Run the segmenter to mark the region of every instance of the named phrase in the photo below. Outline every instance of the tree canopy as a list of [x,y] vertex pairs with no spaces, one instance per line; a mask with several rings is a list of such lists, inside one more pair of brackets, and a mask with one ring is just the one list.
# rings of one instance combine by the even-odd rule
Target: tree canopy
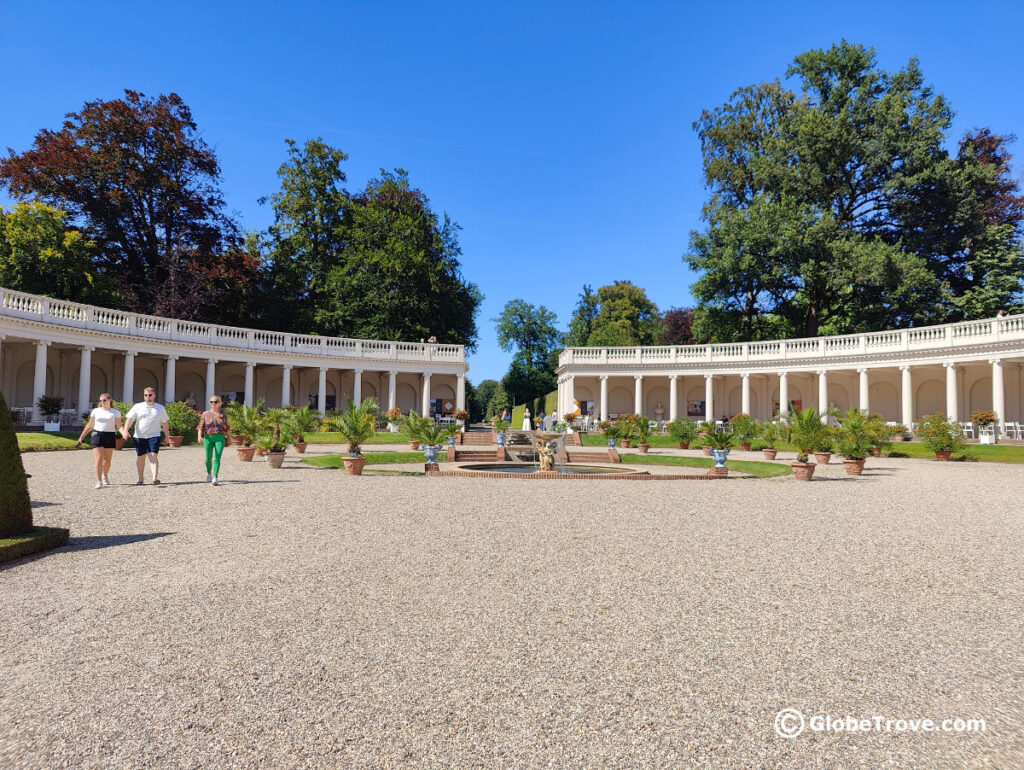
[[612,284],[601,287],[595,292],[588,286],[584,286],[571,322],[566,340],[566,346],[623,346],[659,344],[663,330],[663,320],[656,304],[647,297],[645,290],[627,281],[616,281]]
[[518,404],[556,389],[557,379],[554,372],[557,367],[557,354],[562,342],[562,335],[556,328],[557,316],[543,305],[535,306],[521,299],[508,301],[499,317],[494,319],[499,346],[506,351],[516,351],[509,369],[502,381],[503,391],[511,396]]
[[845,42],[799,55],[785,74],[797,84],[798,93],[775,81],[738,89],[726,104],[703,113],[694,125],[701,141],[709,199],[702,212],[707,228],[692,234],[687,261],[701,275],[692,290],[699,302],[693,327],[698,337],[728,340],[868,331],[985,315],[1019,300],[1021,286],[1020,201],[1007,167],[1006,139],[982,130],[966,139],[955,158],[943,148],[953,113],[944,98],[927,85],[915,59],[894,73],[878,68],[873,49]]

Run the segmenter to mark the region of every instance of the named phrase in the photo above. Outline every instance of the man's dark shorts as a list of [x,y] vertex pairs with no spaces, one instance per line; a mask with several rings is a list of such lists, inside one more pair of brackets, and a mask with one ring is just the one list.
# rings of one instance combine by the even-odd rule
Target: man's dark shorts
[[148,438],[134,438],[137,456],[142,456],[151,453],[155,453],[159,452],[160,436]]

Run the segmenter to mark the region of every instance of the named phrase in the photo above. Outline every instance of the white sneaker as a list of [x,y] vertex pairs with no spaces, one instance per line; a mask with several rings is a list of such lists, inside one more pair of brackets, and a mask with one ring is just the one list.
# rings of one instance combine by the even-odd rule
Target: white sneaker
[[108,477],[105,473],[102,477],[102,485],[105,486],[109,486],[110,484]]
[[103,487],[103,483],[101,481],[97,481],[95,485],[95,489],[100,489]]
[[211,482],[213,486],[218,486],[219,484],[218,479],[215,477],[214,477]]
[[212,475],[210,474],[208,474],[206,478],[206,482],[209,483],[210,483],[214,480]]

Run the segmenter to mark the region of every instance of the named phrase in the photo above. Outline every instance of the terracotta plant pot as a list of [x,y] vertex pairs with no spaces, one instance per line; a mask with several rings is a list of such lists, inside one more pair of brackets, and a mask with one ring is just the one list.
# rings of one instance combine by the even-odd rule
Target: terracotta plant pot
[[711,456],[711,447],[706,445],[702,448],[703,450],[703,454],[706,456]]
[[257,446],[256,451],[256,456],[262,456],[260,457],[266,456],[267,452],[262,448]]
[[298,453],[303,454],[306,450],[308,444],[305,442],[297,442],[293,444],[293,445]]
[[767,449],[762,449],[763,456],[767,460],[775,460],[777,455],[778,450],[774,449]]
[[872,456],[876,457],[880,457],[881,455],[881,448],[879,447],[872,447],[871,452]]
[[620,440],[620,447],[623,448],[630,448],[631,446],[631,440]]
[[251,447],[237,446],[236,450],[238,454],[238,459],[243,462],[251,462],[256,451],[256,447],[249,446]]
[[936,459],[939,461],[947,462],[951,459],[952,450],[935,450]]
[[815,452],[814,454],[816,459],[818,463],[823,465],[828,464],[831,457],[831,452]]
[[347,456],[343,458],[345,472],[350,475],[361,475],[364,466],[366,462],[366,457],[359,455],[361,456]]
[[795,478],[801,481],[810,481],[813,475],[816,466],[815,463],[807,463],[795,462],[790,464],[793,469]]
[[119,451],[123,449],[126,443],[126,440],[122,438],[115,438],[115,449]]
[[168,436],[168,442],[170,447],[175,448],[180,448],[182,444],[183,440],[183,436]]
[[742,452],[743,451],[750,451],[751,447],[751,442],[741,442],[740,447]]
[[241,436],[232,435],[231,440],[233,445],[237,447],[238,446],[242,446],[244,442],[244,438]]
[[275,468],[281,468],[286,452],[267,452],[267,462],[270,467]]
[[679,448],[682,449],[688,449],[690,444],[691,443],[687,441],[685,442],[679,442]]
[[419,449],[420,445],[420,443],[416,441],[409,441],[408,444],[410,449],[417,450]]
[[863,459],[858,460],[854,459],[844,459],[843,463],[847,474],[853,476],[861,476],[865,462]]
[[637,448],[641,454],[647,454],[649,449],[649,445],[645,444],[639,444]]

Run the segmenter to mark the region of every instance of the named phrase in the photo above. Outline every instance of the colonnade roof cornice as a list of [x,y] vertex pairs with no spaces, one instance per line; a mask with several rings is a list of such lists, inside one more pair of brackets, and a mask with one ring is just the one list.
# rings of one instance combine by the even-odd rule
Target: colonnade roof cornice
[[440,374],[463,374],[468,370],[464,346],[326,337],[281,333],[176,320],[110,310],[0,288],[0,333],[41,343],[100,348],[151,355],[206,359],[214,358],[223,363],[234,362],[312,367],[325,366],[332,368],[429,372]]

